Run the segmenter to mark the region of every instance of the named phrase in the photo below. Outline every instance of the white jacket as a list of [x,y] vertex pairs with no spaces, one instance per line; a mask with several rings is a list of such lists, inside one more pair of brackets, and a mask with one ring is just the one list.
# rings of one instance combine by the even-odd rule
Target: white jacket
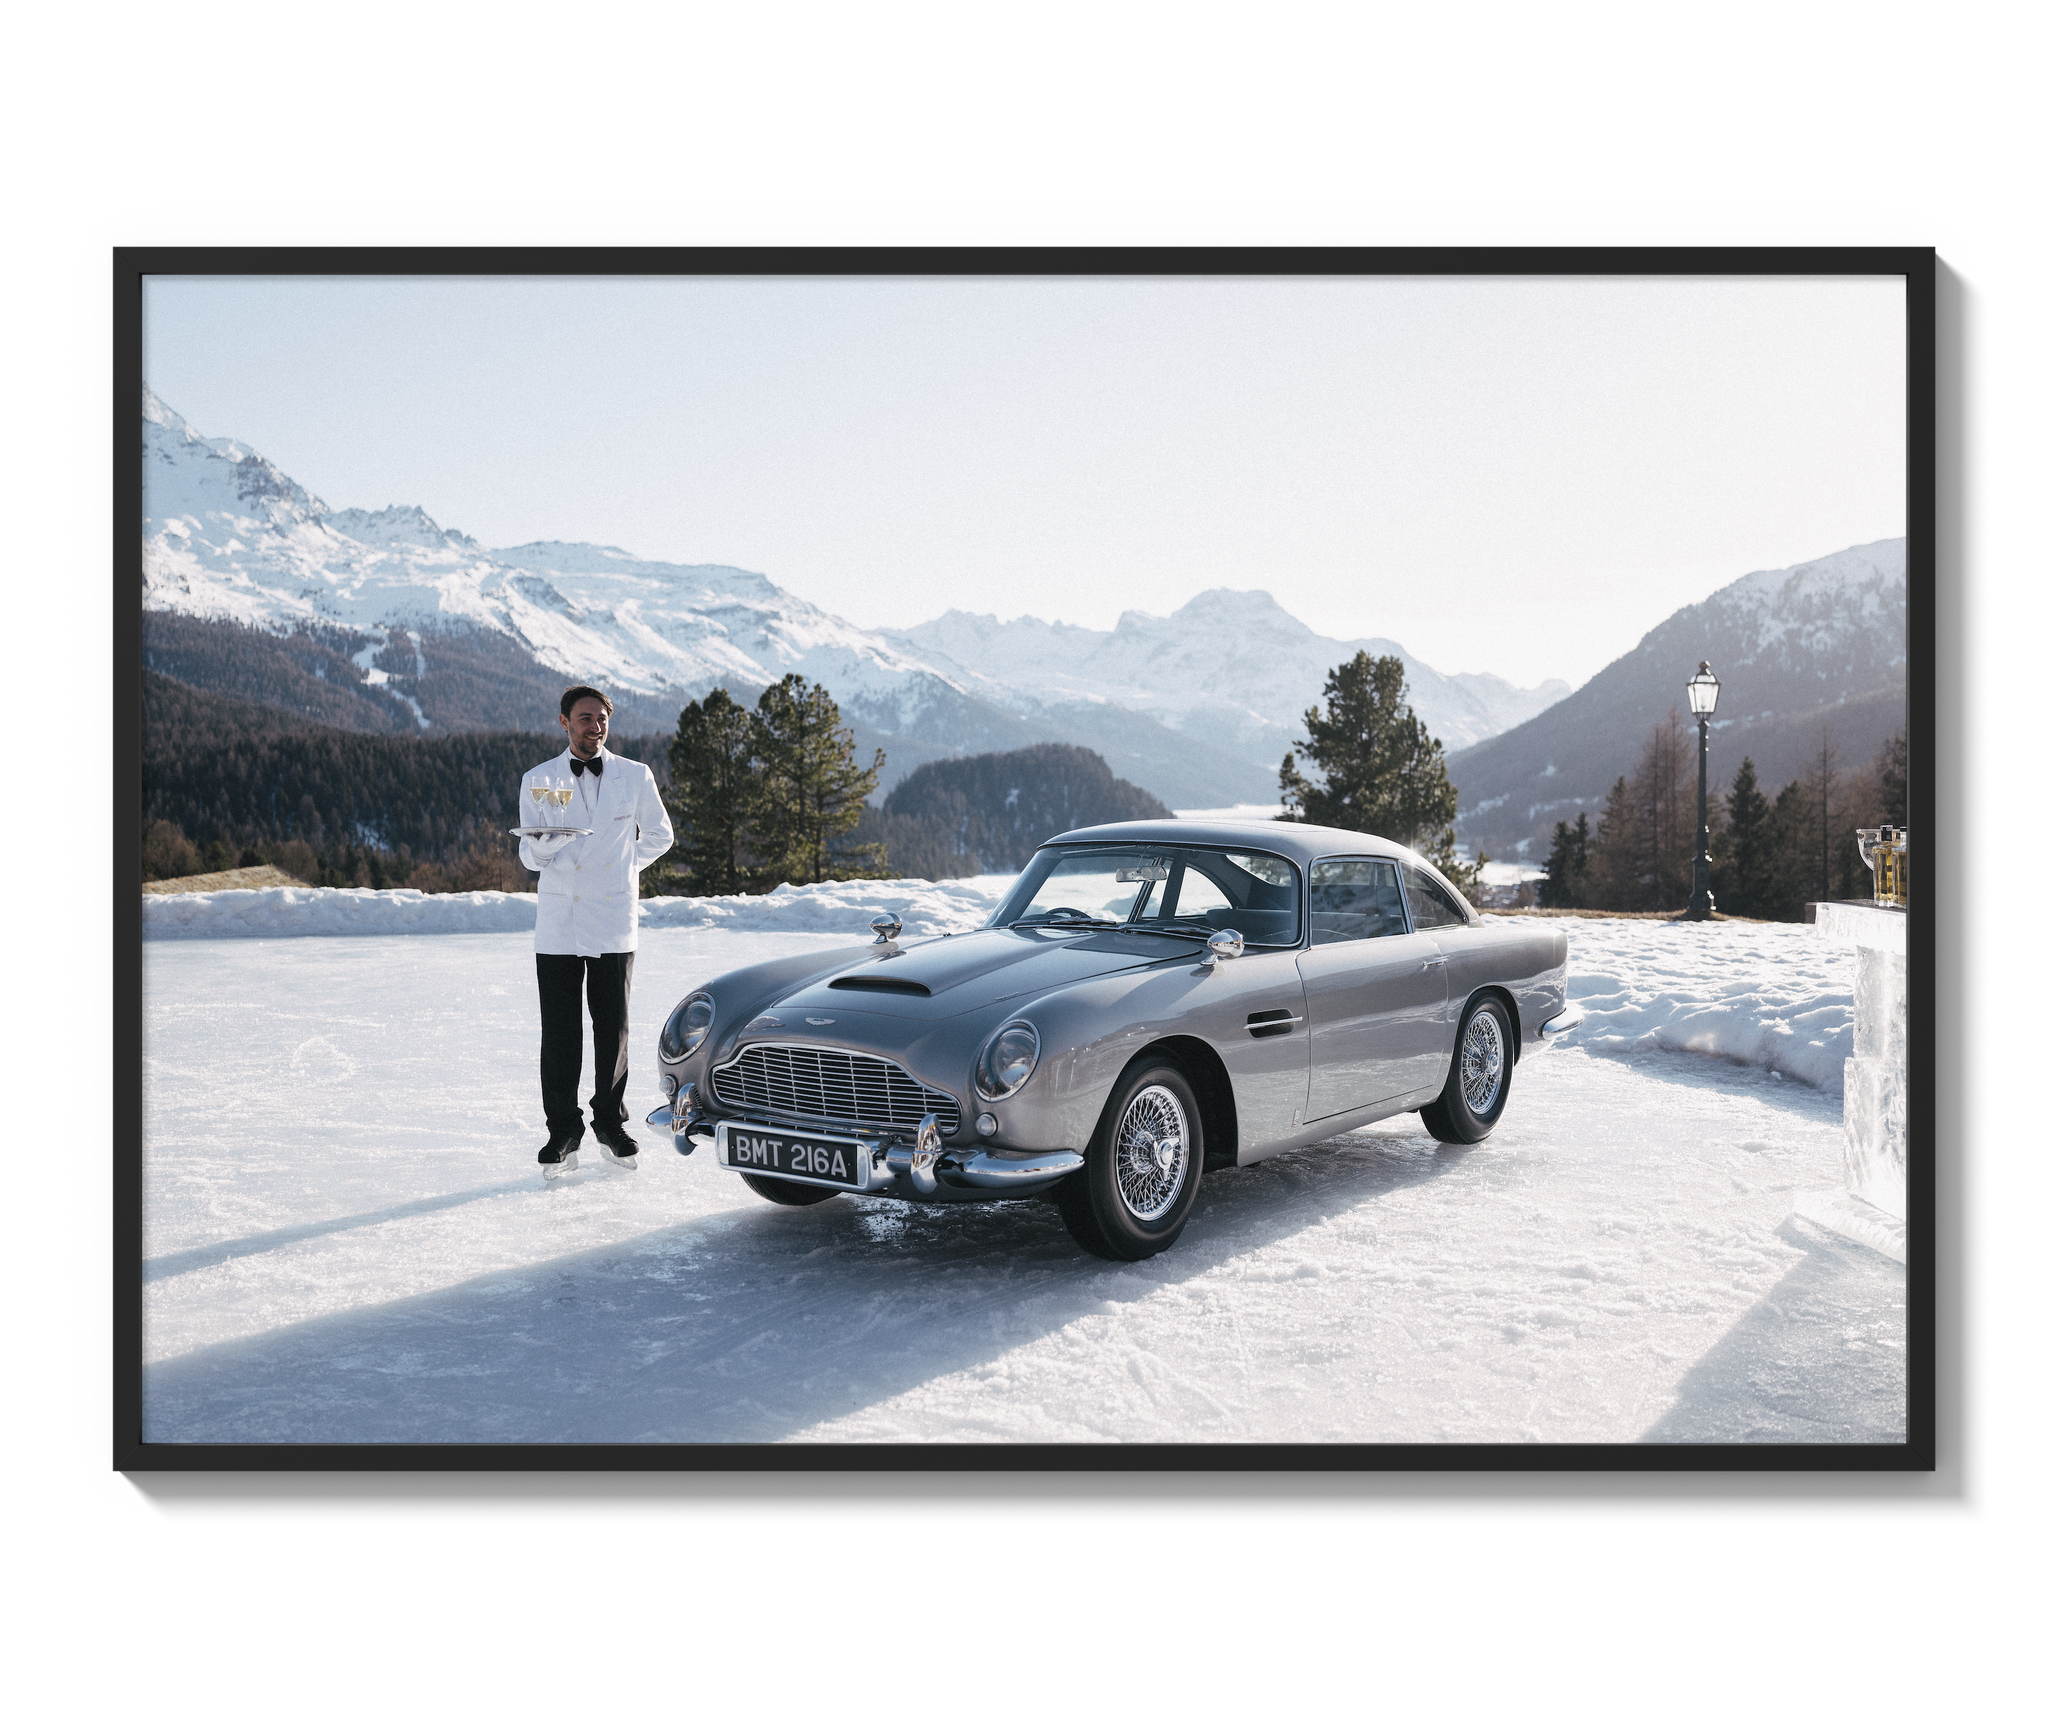
[[[593,831],[544,856],[530,837],[520,838],[520,862],[540,875],[535,953],[586,956],[637,950],[637,874],[670,848],[674,832],[651,771],[639,763],[602,749],[603,774],[572,776],[568,749],[557,757],[525,773],[519,797],[519,821],[526,827],[552,821]],[[567,808],[535,805],[527,790],[546,779],[573,786],[577,795]]]

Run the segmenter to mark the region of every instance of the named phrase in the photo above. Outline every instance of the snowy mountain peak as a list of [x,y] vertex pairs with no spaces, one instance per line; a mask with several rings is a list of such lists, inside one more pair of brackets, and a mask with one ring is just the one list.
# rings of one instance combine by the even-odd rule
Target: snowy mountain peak
[[1264,591],[1208,589],[1165,618],[1127,612],[1110,632],[1026,618],[1006,623],[957,611],[905,631],[864,631],[743,568],[646,560],[617,546],[549,540],[491,549],[414,505],[331,510],[252,448],[204,437],[151,391],[144,394],[145,607],[281,630],[318,621],[377,638],[434,627],[500,635],[541,670],[673,709],[717,684],[756,689],[794,671],[830,688],[848,715],[883,734],[914,737],[945,752],[1051,738],[1090,745],[1174,779],[1232,780],[1227,796],[1259,798],[1329,669],[1362,648],[1402,655],[1417,712],[1451,748],[1500,731],[1549,701],[1483,676],[1444,677],[1388,641],[1323,639]]
[[443,529],[422,507],[414,506],[391,506],[376,512],[352,508],[331,513],[328,522],[335,531],[365,544],[386,547],[404,545],[433,549],[478,550],[477,541],[461,532]]
[[1638,649],[1655,647],[1682,634],[1709,632],[1718,640],[1714,668],[1725,680],[1729,671],[1775,669],[1793,666],[1822,680],[1854,671],[1865,678],[1905,667],[1906,543],[1902,537],[1858,545],[1802,564],[1750,573],[1673,615],[1646,635]]
[[1534,691],[1514,688],[1492,675],[1442,675],[1387,638],[1340,640],[1324,637],[1284,609],[1269,592],[1217,588],[1203,591],[1166,618],[1126,610],[1109,632],[1025,617],[1009,622],[957,611],[888,636],[940,663],[981,696],[1023,712],[1076,702],[1115,702],[1272,770],[1295,738],[1303,711],[1320,698],[1328,671],[1362,649],[1402,658],[1412,704],[1432,733],[1453,750],[1523,721],[1568,690],[1560,681]]

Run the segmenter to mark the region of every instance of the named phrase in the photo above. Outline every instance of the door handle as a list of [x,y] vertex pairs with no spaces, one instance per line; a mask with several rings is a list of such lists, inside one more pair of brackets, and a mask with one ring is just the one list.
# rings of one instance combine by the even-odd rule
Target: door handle
[[1446,965],[1448,956],[1438,955],[1424,960],[1421,964],[1420,970],[1426,971],[1432,968]]

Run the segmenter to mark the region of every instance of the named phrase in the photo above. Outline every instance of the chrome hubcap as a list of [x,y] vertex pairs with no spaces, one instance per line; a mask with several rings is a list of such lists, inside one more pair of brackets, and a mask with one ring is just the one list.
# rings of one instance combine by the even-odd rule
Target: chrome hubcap
[[1142,1220],[1155,1220],[1171,1206],[1186,1180],[1188,1129],[1184,1109],[1173,1091],[1161,1086],[1148,1086],[1136,1093],[1121,1116],[1115,1141],[1115,1178],[1120,1198],[1132,1215]]
[[1460,1053],[1460,1075],[1462,1092],[1468,1108],[1476,1115],[1482,1115],[1492,1108],[1498,1097],[1506,1065],[1503,1035],[1497,1017],[1488,1010],[1474,1014],[1468,1023]]

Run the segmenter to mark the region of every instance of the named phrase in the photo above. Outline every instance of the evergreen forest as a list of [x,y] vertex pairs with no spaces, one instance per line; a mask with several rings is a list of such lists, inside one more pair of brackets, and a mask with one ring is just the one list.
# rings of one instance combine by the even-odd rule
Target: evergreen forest
[[[924,764],[879,805],[868,804],[883,757],[859,758],[829,690],[789,675],[749,707],[720,687],[683,709],[671,737],[612,735],[608,747],[653,769],[678,833],[675,848],[641,878],[643,893],[761,893],[780,885],[862,876],[952,877],[1015,870],[1047,836],[1089,824],[1172,814],[1156,797],[1114,775],[1096,752],[1058,743]],[[298,711],[199,688],[150,670],[144,674],[143,878],[174,878],[266,863],[314,885],[460,890],[533,888],[506,830],[521,820],[513,799],[522,772],[562,750],[559,732],[412,733],[347,730]]]
[[[1856,829],[1906,822],[1907,743],[1903,730],[1893,736],[1867,768],[1845,773],[1825,724],[1801,773],[1771,796],[1760,787],[1755,763],[1745,756],[1727,788],[1708,793],[1710,884],[1718,914],[1798,922],[1811,901],[1870,899],[1872,878],[1857,849]],[[1644,740],[1634,772],[1616,778],[1594,823],[1585,813],[1555,824],[1544,877],[1535,890],[1540,906],[1677,914],[1690,902],[1697,823],[1697,760],[1695,730],[1674,708]]]

